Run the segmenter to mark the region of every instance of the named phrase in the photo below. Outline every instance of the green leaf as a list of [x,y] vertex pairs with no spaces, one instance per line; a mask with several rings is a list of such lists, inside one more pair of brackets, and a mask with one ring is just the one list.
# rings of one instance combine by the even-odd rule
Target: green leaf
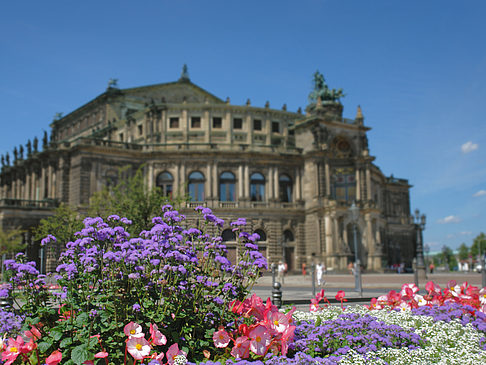
[[60,340],[63,336],[63,334],[60,330],[56,329],[52,329],[50,333],[51,337],[56,341]]
[[60,346],[62,348],[66,347],[72,344],[72,338],[68,337],[69,338],[65,338],[61,341]]
[[91,360],[94,358],[94,354],[91,352],[87,350],[87,348],[86,344],[82,344],[82,345],[77,346],[72,350],[71,355],[71,359],[74,363],[79,365],[86,361]]
[[39,343],[37,345],[40,352],[43,353],[47,352],[50,347],[51,347],[52,343],[44,341]]

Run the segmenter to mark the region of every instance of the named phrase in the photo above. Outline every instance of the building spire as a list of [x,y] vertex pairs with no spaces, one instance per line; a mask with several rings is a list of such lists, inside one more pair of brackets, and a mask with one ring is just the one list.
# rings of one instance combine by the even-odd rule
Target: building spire
[[355,119],[359,124],[363,124],[364,118],[360,105],[358,105],[357,110],[357,111]]
[[190,82],[190,78],[189,77],[187,64],[184,64],[182,70],[181,75],[179,81],[180,82]]

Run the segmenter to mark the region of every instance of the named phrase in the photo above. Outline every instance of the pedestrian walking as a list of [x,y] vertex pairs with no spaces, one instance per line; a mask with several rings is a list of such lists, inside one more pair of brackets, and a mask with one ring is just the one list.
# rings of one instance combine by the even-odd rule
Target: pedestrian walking
[[306,263],[302,263],[302,275],[305,277],[307,273],[306,270]]
[[277,274],[278,281],[282,284],[284,284],[284,277],[286,269],[286,265],[281,261],[280,260],[278,266],[277,270],[278,276]]
[[318,286],[325,284],[325,282],[323,279],[323,275],[325,271],[325,267],[323,263],[321,262],[319,262],[316,266],[316,274]]

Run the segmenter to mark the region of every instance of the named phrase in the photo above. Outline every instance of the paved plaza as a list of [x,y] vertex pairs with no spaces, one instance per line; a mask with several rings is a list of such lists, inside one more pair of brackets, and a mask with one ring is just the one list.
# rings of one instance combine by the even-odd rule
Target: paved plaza
[[[394,273],[374,274],[366,274],[362,274],[363,298],[363,303],[369,302],[370,298],[379,296],[387,293],[391,290],[399,291],[404,283],[414,283],[414,274],[398,274]],[[301,275],[287,275],[282,286],[282,300],[286,303],[294,301],[300,303],[299,309],[308,309],[308,306],[301,303],[304,301],[309,301],[312,297],[312,281],[309,275],[305,277]],[[346,298],[359,298],[359,294],[355,290],[355,279],[353,275],[349,274],[329,274],[324,277],[325,283],[321,288],[316,286],[316,292],[322,288],[329,299],[334,298],[338,290],[344,290],[346,294]],[[451,272],[447,273],[427,274],[427,280],[420,284],[421,291],[423,291],[427,282],[431,280],[437,284],[444,288],[450,280],[455,280],[459,285],[466,281],[471,285],[481,287],[481,282],[482,278],[480,273],[465,273]],[[272,275],[264,275],[253,288],[252,292],[265,299],[272,296]]]

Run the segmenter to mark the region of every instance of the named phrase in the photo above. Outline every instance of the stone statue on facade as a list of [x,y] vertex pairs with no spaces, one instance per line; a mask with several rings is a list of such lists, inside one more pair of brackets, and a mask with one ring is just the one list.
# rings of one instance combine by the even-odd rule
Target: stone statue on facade
[[5,158],[3,154],[1,157],[1,163],[2,169],[5,165]]
[[18,158],[18,152],[17,147],[14,147],[13,153],[14,159],[15,162]]
[[36,153],[38,152],[38,138],[36,137],[34,137],[33,142],[33,152]]
[[118,79],[114,78],[110,78],[108,82],[108,86],[107,87],[108,89],[113,88],[118,88]]
[[19,158],[19,159],[23,159],[23,155],[24,149],[22,145],[20,145],[19,148],[18,152]]
[[26,144],[27,152],[27,156],[30,156],[32,153],[32,144],[30,140],[30,138]]
[[328,101],[333,102],[339,102],[340,98],[345,96],[342,89],[330,89],[326,83],[323,75],[319,71],[315,71],[313,81],[314,87],[313,91],[309,95],[309,102],[315,104],[320,96],[321,101],[324,102]]
[[10,164],[10,157],[8,152],[7,151],[5,159],[6,161],[6,165],[9,166]]
[[45,150],[48,146],[48,135],[47,131],[44,131],[44,133],[42,141],[42,148]]

